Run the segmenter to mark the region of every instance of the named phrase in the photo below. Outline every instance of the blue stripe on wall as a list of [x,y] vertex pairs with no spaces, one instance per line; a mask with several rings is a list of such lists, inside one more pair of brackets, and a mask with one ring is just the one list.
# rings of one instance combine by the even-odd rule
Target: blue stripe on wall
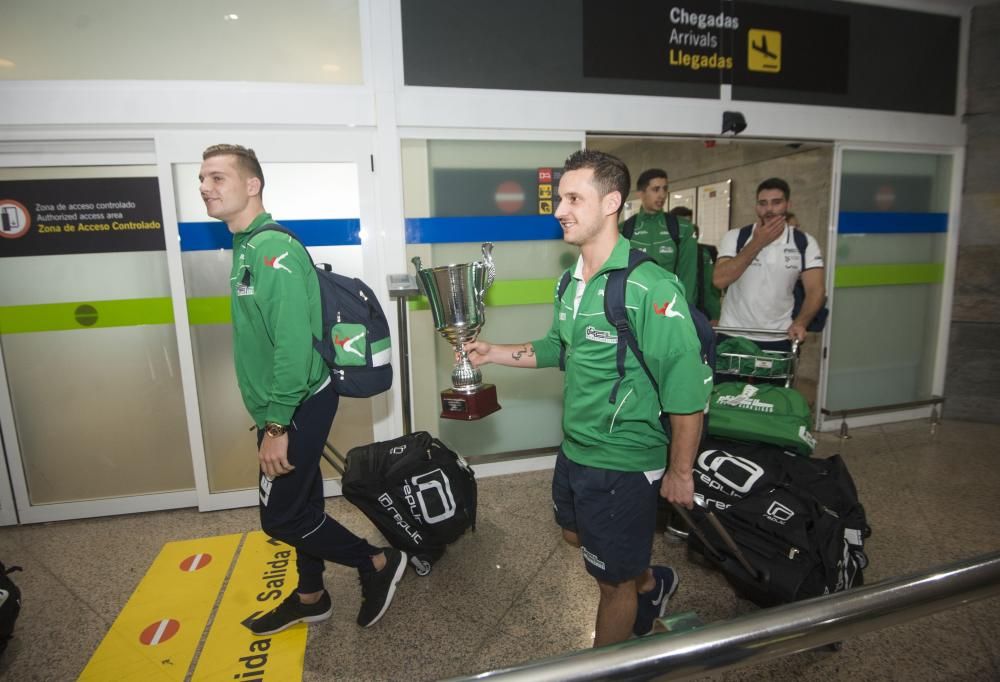
[[[279,220],[280,224],[293,231],[306,246],[331,246],[360,245],[360,220],[356,218],[342,219],[289,220]],[[225,223],[218,221],[205,221],[201,222],[181,222],[179,226],[181,251],[196,251],[232,248],[232,237]]]
[[943,233],[947,231],[948,213],[863,212],[839,212],[838,232],[842,234],[903,233]]
[[545,240],[562,239],[562,228],[552,215],[527,215],[520,216],[443,217],[433,218],[410,218],[405,220],[406,232],[406,240],[408,244],[457,243],[465,242]]

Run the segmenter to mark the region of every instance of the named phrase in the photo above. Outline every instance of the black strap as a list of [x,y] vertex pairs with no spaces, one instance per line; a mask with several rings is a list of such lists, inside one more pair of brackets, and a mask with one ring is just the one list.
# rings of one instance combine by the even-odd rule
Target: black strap
[[633,215],[623,223],[621,233],[625,238],[631,240],[634,234],[637,220],[637,216]]
[[800,273],[806,270],[806,252],[808,245],[808,240],[805,233],[792,227],[793,239],[800,253],[801,261],[801,268]]
[[[798,316],[806,296],[805,288],[801,276],[806,268],[806,252],[808,245],[808,239],[805,232],[792,228],[793,237],[801,257],[801,271],[793,292],[795,302],[793,306],[793,319]],[[823,304],[807,326],[807,331],[818,332],[822,331],[830,311],[826,305],[826,297],[824,297]]]
[[704,266],[704,260],[705,256],[703,252],[703,245],[698,243],[696,257],[697,257],[696,302],[696,307],[705,313],[705,303]]
[[[283,226],[277,223],[272,222],[263,224],[254,230],[248,238],[248,242],[256,237],[260,234],[267,231],[274,231],[286,234],[299,243],[309,259],[314,269],[317,267],[310,254],[301,240],[294,232]],[[316,351],[326,360],[327,354],[322,339],[313,338],[313,345]],[[244,275],[241,282],[244,286],[249,286],[251,279],[251,274],[249,266],[245,266]],[[329,265],[324,264],[320,266],[327,270],[333,270]]]
[[277,223],[271,222],[260,226],[254,230],[248,238],[248,242],[256,237],[263,232],[272,231],[283,233],[287,235],[300,244],[315,268],[315,264],[312,260],[312,258],[301,239],[291,230]]
[[743,248],[751,236],[753,228],[753,223],[740,229],[737,239],[736,250],[737,255]]
[[675,258],[679,259],[680,239],[680,226],[678,216],[671,213],[666,213],[665,216],[666,225],[668,233],[675,244]]
[[[561,304],[563,296],[572,278],[570,270],[565,270],[561,278],[557,290],[557,301]],[[565,371],[565,365],[566,351],[565,344],[561,344],[560,348],[559,367],[561,371]]]
[[[656,262],[643,251],[631,249],[629,253],[629,260],[627,268],[610,271],[605,285],[604,310],[606,318],[616,328],[617,338],[616,365],[619,376],[609,395],[609,402],[615,405],[620,386],[625,377],[625,361],[626,349],[630,349],[658,394],[658,383],[646,364],[644,357],[627,316],[625,287],[629,276],[638,266],[647,261]],[[660,420],[665,433],[670,434],[669,416],[661,412]]]

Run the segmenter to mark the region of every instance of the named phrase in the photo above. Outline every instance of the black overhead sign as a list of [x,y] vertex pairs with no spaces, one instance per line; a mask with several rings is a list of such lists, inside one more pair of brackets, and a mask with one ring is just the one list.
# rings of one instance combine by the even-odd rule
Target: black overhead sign
[[[600,78],[623,78],[694,83],[738,84],[777,89],[839,93],[847,93],[850,53],[850,19],[843,15],[753,3],[704,0],[684,0],[672,3],[624,2],[609,14],[607,3],[599,0],[584,0],[583,9],[585,76]],[[608,34],[622,36],[614,50],[608,50]]]
[[0,181],[0,257],[164,250],[165,246],[157,178],[106,178]]
[[[456,3],[452,0],[424,0],[401,3],[405,85],[415,86],[638,95],[719,99],[721,84],[732,84],[732,100],[816,105],[954,115],[957,103],[961,19],[957,16],[838,0],[619,0],[612,2],[593,0],[515,0]],[[537,115],[543,120],[550,112],[540,108]]]

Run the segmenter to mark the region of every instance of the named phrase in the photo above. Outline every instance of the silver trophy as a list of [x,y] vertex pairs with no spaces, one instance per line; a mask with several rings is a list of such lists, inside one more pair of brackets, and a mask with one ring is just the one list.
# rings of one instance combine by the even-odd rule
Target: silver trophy
[[480,370],[472,366],[464,345],[475,340],[485,322],[484,298],[495,277],[495,267],[492,256],[493,243],[487,242],[482,245],[483,260],[470,263],[423,269],[419,256],[411,259],[416,269],[418,283],[430,306],[436,330],[450,343],[459,359],[452,371],[452,388],[442,392],[442,417],[469,420],[478,419],[499,409],[494,384],[483,384]]

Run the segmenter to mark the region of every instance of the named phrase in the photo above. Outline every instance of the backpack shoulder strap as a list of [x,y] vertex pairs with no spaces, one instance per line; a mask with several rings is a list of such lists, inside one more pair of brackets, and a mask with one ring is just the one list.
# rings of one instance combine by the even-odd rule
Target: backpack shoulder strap
[[260,226],[254,230],[249,239],[252,240],[256,238],[262,233],[270,231],[279,232],[287,235],[301,246],[303,250],[315,267],[311,255],[297,234],[291,230],[275,222],[271,222]]
[[753,229],[753,223],[740,229],[737,239],[736,252],[738,254],[749,240]]
[[[646,364],[636,337],[629,322],[627,314],[625,289],[628,278],[637,267],[647,261],[656,262],[641,250],[633,249],[629,253],[629,262],[627,268],[612,270],[605,285],[604,310],[606,318],[616,328],[617,340],[616,364],[619,377],[613,386],[609,398],[609,403],[616,404],[618,391],[625,376],[625,359],[626,349],[630,349],[655,389],[658,391],[658,383]],[[661,414],[660,419],[665,432],[669,434],[669,416]]]
[[633,215],[623,223],[621,230],[621,234],[627,239],[631,240],[634,234],[636,225],[636,215]]
[[793,238],[801,258],[801,271],[804,271],[806,266],[806,253],[808,246],[808,239],[805,233],[800,230],[792,227]]
[[[296,234],[289,229],[275,222],[270,222],[257,227],[251,234],[248,239],[248,243],[256,238],[262,233],[271,231],[283,233],[287,235],[300,244],[312,264],[315,265],[310,254]],[[244,271],[242,282],[240,282],[245,286],[250,284],[251,272],[248,265]]]
[[677,250],[679,251],[680,243],[680,226],[678,216],[671,213],[665,213],[666,226],[669,234],[674,243]]
[[703,245],[697,244],[696,263],[697,267],[696,284],[697,289],[696,296],[696,307],[700,310],[705,311],[705,287],[704,283],[705,273],[705,260],[707,253]]
[[[567,269],[563,274],[559,282],[557,289],[557,300],[561,302],[564,294],[572,278],[571,270]],[[565,365],[566,349],[564,344],[561,344],[560,349],[559,362],[558,366],[561,371],[565,371]]]
[[560,302],[572,278],[572,273],[568,268],[562,275],[557,290],[557,298]]

